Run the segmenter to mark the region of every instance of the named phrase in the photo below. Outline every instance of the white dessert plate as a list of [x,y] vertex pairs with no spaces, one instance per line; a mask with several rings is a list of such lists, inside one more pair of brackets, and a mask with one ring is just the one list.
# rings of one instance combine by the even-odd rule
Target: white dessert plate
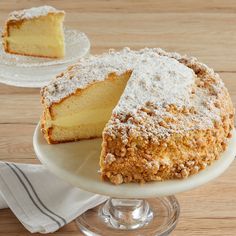
[[227,150],[221,155],[220,159],[215,162],[204,170],[195,175],[193,175],[186,179],[180,180],[171,180],[160,182],[151,182],[144,184],[130,183],[128,184],[114,185],[108,182],[102,181],[99,172],[99,159],[102,139],[87,140],[62,144],[48,145],[41,133],[39,124],[36,128],[33,139],[33,144],[35,152],[38,158],[45,167],[60,178],[82,189],[98,194],[121,198],[151,198],[161,196],[166,196],[189,190],[195,188],[212,180],[224,172],[230,165],[233,161],[236,154],[236,130],[233,131],[233,136],[230,141]]
[[65,37],[65,57],[62,59],[51,59],[35,57],[17,55],[13,54],[5,53],[2,46],[2,39],[0,39],[0,83],[21,87],[41,87],[45,85],[56,75],[66,69],[68,65],[75,63],[78,59],[83,57],[89,54],[90,48],[90,42],[87,36],[83,33],[79,31],[71,29],[64,29]]

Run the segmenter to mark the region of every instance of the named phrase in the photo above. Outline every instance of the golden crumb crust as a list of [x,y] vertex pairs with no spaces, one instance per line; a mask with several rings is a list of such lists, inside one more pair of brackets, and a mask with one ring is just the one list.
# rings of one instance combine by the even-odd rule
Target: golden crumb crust
[[219,158],[221,153],[226,149],[229,137],[230,139],[233,126],[234,118],[231,107],[229,115],[222,116],[222,120],[220,123],[216,123],[214,128],[205,130],[198,130],[187,132],[184,134],[173,134],[167,139],[153,142],[142,137],[133,137],[130,135],[125,146],[123,140],[119,137],[113,137],[104,133],[103,138],[102,151],[100,163],[102,172],[103,179],[108,180],[115,184],[134,182],[144,183],[149,181],[164,180],[178,178],[185,178],[202,170],[208,165]]

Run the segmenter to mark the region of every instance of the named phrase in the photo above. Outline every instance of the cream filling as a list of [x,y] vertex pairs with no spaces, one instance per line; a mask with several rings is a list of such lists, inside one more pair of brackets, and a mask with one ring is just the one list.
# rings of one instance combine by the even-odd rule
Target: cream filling
[[48,121],[48,126],[55,125],[55,126],[66,127],[71,127],[83,125],[89,125],[99,123],[104,123],[104,127],[110,117],[113,107],[105,107],[107,108],[102,108],[90,110],[83,110],[78,113],[60,117],[54,120]]
[[63,38],[60,36],[58,35],[57,37],[56,35],[52,38],[45,36],[47,37],[37,35],[37,37],[27,35],[29,36],[15,36],[7,37],[7,41],[10,43],[21,44],[30,43],[30,45],[34,44],[37,45],[42,46],[46,45],[51,47],[55,47],[55,42],[57,42],[57,44],[63,45]]

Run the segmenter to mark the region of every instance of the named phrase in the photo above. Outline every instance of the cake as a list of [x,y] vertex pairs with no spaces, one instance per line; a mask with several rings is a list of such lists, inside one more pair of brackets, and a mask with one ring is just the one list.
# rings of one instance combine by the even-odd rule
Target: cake
[[159,48],[150,49],[146,48],[136,51],[126,48],[118,52],[111,50],[107,53],[82,59],[76,64],[71,66],[64,72],[59,75],[40,91],[44,110],[41,121],[42,133],[49,144],[102,137],[102,147],[100,159],[101,174],[102,178],[116,184],[135,182],[142,183],[152,181],[158,181],[177,178],[185,178],[200,171],[220,157],[221,153],[226,149],[228,140],[231,136],[231,132],[234,126],[234,109],[228,92],[218,74],[195,58],[180,55],[176,53],[168,53]]
[[42,6],[40,7],[32,8],[13,12],[9,14],[9,16],[5,24],[2,37],[3,37],[3,45],[5,52],[15,54],[30,56],[52,58],[60,58],[64,57],[65,52],[64,45],[64,34],[63,29],[64,11],[60,11],[50,6]]

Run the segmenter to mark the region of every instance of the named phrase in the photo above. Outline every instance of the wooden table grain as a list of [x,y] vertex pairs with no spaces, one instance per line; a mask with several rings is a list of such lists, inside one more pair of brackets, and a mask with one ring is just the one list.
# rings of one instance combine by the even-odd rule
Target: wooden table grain
[[[86,33],[91,40],[92,48],[91,53],[99,53],[111,48],[119,49],[125,46],[133,48],[152,47],[160,47],[170,51],[176,51],[183,54],[194,55],[217,71],[220,75],[228,88],[234,103],[236,102],[236,1],[232,0],[197,0],[178,0],[164,0],[160,1],[150,0],[90,1],[83,1],[69,0],[65,1],[27,0],[0,0],[0,25],[3,25],[8,13],[13,10],[43,5],[52,5],[67,12],[65,25],[81,30]],[[172,236],[231,236],[236,235],[236,164],[235,161],[224,174],[210,183],[191,191],[176,195],[181,205],[181,213],[178,225]],[[0,84],[0,160],[27,163],[37,163],[32,145],[32,135],[42,111],[39,100],[39,89],[16,88]],[[12,235],[25,236],[29,234],[9,209],[0,210],[0,235],[8,236]],[[82,235],[73,221],[52,235],[64,236],[69,235]]]

